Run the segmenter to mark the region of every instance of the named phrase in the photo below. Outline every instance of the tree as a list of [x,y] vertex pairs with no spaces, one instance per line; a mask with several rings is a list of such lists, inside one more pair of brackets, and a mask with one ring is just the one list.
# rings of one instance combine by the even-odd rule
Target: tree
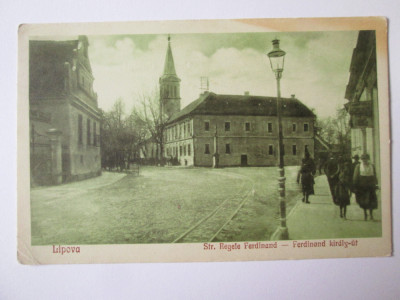
[[159,151],[159,158],[162,164],[164,164],[164,132],[167,119],[168,120],[166,116],[162,114],[161,109],[159,93],[157,88],[150,93],[138,96],[139,105],[135,106],[132,113],[133,117],[145,125],[151,139],[156,144]]
[[135,158],[135,155],[139,150],[145,139],[146,132],[143,124],[140,124],[140,120],[136,119],[133,114],[127,116],[125,112],[125,106],[122,98],[118,98],[109,112],[101,112],[102,123],[101,132],[102,139],[101,140],[102,166],[111,169],[116,167],[122,170],[129,167],[130,162]]
[[350,155],[351,149],[351,135],[350,126],[349,122],[350,118],[345,108],[338,108],[335,117],[329,117],[322,119],[317,119],[316,127],[317,127],[319,131],[318,133],[325,141],[331,145],[337,145],[338,149],[342,154],[346,155]]

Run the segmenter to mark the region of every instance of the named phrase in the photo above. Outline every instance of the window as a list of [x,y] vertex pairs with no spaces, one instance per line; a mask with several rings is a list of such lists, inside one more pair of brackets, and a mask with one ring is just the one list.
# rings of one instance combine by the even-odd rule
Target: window
[[205,154],[210,154],[210,144],[205,144]]
[[186,124],[183,124],[183,138],[185,136],[186,130]]
[[270,121],[268,124],[268,133],[272,133],[272,124]]
[[82,115],[78,115],[78,144],[81,145],[83,144],[83,120]]
[[182,149],[182,146],[179,146],[179,155],[182,156],[182,151],[183,153]]
[[87,119],[87,145],[90,145],[91,143],[91,129],[90,125],[91,125],[90,119]]
[[245,131],[250,131],[250,122],[246,122],[245,125]]
[[269,145],[268,149],[268,153],[269,155],[273,155],[273,145]]
[[309,124],[308,123],[304,123],[304,132],[308,132],[309,130]]
[[93,145],[96,146],[97,146],[97,126],[96,122],[93,121]]
[[230,144],[226,144],[226,148],[225,151],[226,149],[225,153],[230,154],[231,153]]
[[191,146],[192,145],[188,144],[188,156],[191,156]]
[[297,154],[297,146],[296,145],[292,145],[292,154],[295,155]]
[[296,132],[297,128],[297,126],[294,122],[292,125],[292,131],[295,132]]
[[230,122],[225,122],[225,131],[230,131]]
[[205,131],[209,131],[210,127],[210,125],[209,121],[205,121],[204,126],[205,126],[204,129]]
[[310,150],[308,150],[308,145],[305,145],[304,149],[304,153],[306,153]]
[[186,145],[184,145],[183,148],[183,153],[185,157],[186,155]]
[[189,136],[190,134],[190,126],[191,128],[190,123],[187,124],[187,130]]

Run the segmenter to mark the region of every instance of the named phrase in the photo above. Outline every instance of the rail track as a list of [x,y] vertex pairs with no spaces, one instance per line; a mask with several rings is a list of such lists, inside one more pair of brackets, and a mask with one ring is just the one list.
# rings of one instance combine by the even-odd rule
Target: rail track
[[[238,192],[232,197],[229,197],[223,200],[217,207],[174,240],[173,243],[207,242],[212,242],[229,222],[233,219],[243,206],[254,194],[254,188],[255,184],[253,180],[246,176],[224,172],[219,172],[222,175],[239,178],[246,180],[242,185]],[[250,182],[250,189],[248,187]]]

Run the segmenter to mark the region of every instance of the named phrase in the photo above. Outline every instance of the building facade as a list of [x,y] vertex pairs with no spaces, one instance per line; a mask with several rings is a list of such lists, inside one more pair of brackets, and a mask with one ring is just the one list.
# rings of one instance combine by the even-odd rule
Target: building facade
[[[165,145],[165,157],[177,159],[181,165],[208,166],[274,166],[278,164],[278,138],[277,99],[273,97],[268,97],[245,95],[222,95],[206,92],[182,110],[172,116],[167,124],[164,137]],[[314,130],[315,116],[300,100],[293,98],[281,98],[284,144],[284,155],[285,165],[300,165],[306,151],[314,156]]]
[[[29,60],[29,86],[31,157],[31,175],[34,184],[55,184],[88,178],[101,174],[100,141],[100,115],[97,102],[97,96],[93,89],[93,77],[88,54],[88,40],[86,36],[79,36],[77,40],[61,41],[30,41]],[[38,139],[42,145],[41,152],[51,151],[52,160],[50,164],[38,156]],[[47,163],[49,172],[38,172],[34,171]],[[42,177],[52,179],[48,181]]]
[[380,171],[379,133],[379,116],[377,78],[376,53],[376,46],[375,31],[360,31],[358,37],[357,43],[354,49],[350,66],[350,75],[345,94],[345,98],[349,101],[345,106],[350,115],[351,137],[351,149],[352,155],[368,153],[378,172]]
[[[160,78],[160,107],[161,115],[166,119],[163,141],[163,156],[169,161],[177,162],[181,165],[206,166],[274,166],[278,164],[278,132],[277,101],[276,97],[251,96],[247,91],[244,95],[219,95],[209,92],[205,92],[197,99],[181,110],[180,106],[180,80],[176,73],[171,47],[170,37],[168,37],[168,44],[163,74]],[[285,165],[300,165],[306,151],[314,156],[314,131],[315,115],[306,106],[293,96],[290,98],[283,98],[279,101],[282,106]]]

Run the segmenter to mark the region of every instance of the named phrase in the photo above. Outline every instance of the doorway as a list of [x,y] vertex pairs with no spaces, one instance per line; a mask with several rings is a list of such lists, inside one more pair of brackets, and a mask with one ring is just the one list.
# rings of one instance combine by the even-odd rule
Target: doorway
[[241,155],[241,166],[243,167],[248,166],[247,161],[247,155]]

